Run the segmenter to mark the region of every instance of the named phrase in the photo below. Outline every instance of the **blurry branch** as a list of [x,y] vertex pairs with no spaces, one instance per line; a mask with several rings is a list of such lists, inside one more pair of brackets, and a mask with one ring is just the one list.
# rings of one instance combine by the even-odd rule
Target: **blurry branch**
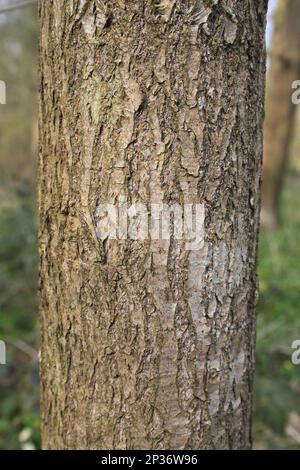
[[3,14],[9,12],[32,5],[37,3],[37,1],[35,0],[25,0],[23,1],[18,3],[14,5],[9,6],[0,8],[0,14]]
[[26,343],[24,341],[12,338],[8,337],[10,338],[4,338],[5,343],[10,345],[14,347],[25,354],[33,360],[33,361],[38,362],[39,360],[39,352]]

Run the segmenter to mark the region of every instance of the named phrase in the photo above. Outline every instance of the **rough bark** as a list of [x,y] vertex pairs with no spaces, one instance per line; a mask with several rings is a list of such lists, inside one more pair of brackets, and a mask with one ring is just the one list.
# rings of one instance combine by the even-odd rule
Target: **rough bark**
[[[259,191],[262,154],[262,126],[264,95],[265,52],[264,39],[267,2],[263,0],[193,0],[60,1],[40,2],[41,31],[40,170],[40,275],[42,334],[42,359],[41,366],[43,447],[49,449],[243,449],[251,447],[251,410],[255,339],[255,314],[257,294],[256,265],[259,216]],[[205,208],[205,241],[201,249],[186,251],[184,242],[172,239],[168,241],[99,240],[96,229],[98,204],[102,202],[116,202],[121,194],[131,202],[201,203]]]
[[277,228],[279,221],[279,205],[284,176],[286,172],[293,135],[297,107],[291,100],[293,82],[300,79],[300,24],[299,20],[300,6],[299,0],[279,0],[278,7],[275,17],[275,27],[272,46],[270,70],[268,76],[266,100],[266,109],[263,174],[262,199],[262,224],[269,229]]

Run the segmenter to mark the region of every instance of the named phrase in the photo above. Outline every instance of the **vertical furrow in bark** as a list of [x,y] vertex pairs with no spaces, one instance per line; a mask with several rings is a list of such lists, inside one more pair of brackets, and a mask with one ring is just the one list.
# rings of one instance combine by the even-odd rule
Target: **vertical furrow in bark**
[[[261,136],[264,90],[264,36],[266,0],[154,1],[147,0],[39,2],[42,27],[41,58],[40,256],[41,260],[42,389],[43,442],[46,449],[174,449],[249,448],[251,444],[250,428],[256,296],[256,260],[258,229],[260,169],[262,153]],[[192,246],[174,236],[175,222],[171,220],[171,237],[167,240],[124,240],[99,237],[99,210],[104,203],[130,205],[137,203],[167,205],[199,204],[205,227],[204,238]]]

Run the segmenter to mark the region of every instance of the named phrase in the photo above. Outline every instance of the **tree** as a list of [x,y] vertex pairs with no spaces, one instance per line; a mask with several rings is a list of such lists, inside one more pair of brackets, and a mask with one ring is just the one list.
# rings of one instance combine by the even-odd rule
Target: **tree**
[[[259,217],[259,193],[262,152],[262,126],[264,95],[265,52],[264,39],[267,2],[263,0],[235,1],[187,1],[114,0],[97,2],[40,2],[41,32],[41,84],[40,117],[41,139],[40,176],[40,281],[42,329],[42,360],[41,364],[43,443],[45,449],[242,449],[251,447],[251,410],[255,339],[255,316],[257,292],[256,266]],[[173,218],[171,239],[139,240],[101,237],[99,231],[99,207],[104,203],[117,204],[121,197],[129,203],[198,204],[205,210],[205,241],[187,250],[185,240],[175,239]]]
[[[32,133],[33,123],[36,119],[38,86],[37,75],[37,47],[38,37],[37,14],[35,8],[17,9],[15,5],[10,5],[9,14],[0,14],[0,32],[1,36],[0,51],[0,78],[6,85],[6,106],[1,106],[0,125],[0,144],[1,148],[0,163],[0,184],[6,186],[12,181],[20,187],[31,193],[35,190],[36,168],[36,154],[32,150],[28,136]],[[21,2],[25,6],[31,2]]]
[[298,20],[300,5],[298,0],[279,0],[275,20],[275,28],[273,38],[271,58],[271,67],[269,72],[267,89],[266,108],[265,133],[262,198],[262,222],[266,228],[273,229],[277,227],[279,222],[279,202],[290,151],[296,117],[297,108],[291,99],[293,91],[292,86],[300,77],[300,25]]

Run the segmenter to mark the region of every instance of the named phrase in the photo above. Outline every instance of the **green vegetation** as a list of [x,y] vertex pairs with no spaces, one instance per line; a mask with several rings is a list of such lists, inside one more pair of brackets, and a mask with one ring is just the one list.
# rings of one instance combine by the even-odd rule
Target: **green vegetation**
[[280,449],[300,449],[300,366],[292,365],[291,358],[293,341],[300,338],[300,217],[299,194],[300,177],[290,172],[286,183],[281,205],[282,225],[278,230],[272,233],[262,232],[260,242],[259,274],[260,278],[260,298],[258,320],[257,351],[257,361],[255,387],[254,431],[254,436],[257,448]]
[[7,351],[7,366],[0,366],[0,449],[27,449],[40,447],[39,426],[39,385],[37,352],[38,348],[37,295],[37,228],[34,197],[36,154],[37,77],[38,43],[37,9],[33,6],[1,16],[0,27],[0,79],[5,81],[7,86],[7,104],[0,107],[0,287],[0,340],[6,341]]
[[36,448],[40,446],[39,429],[38,363],[37,298],[37,231],[35,215],[31,198],[23,191],[14,192],[2,189],[1,194],[0,229],[0,306],[1,318],[0,339],[5,341],[7,348],[7,366],[0,366],[0,449]]

